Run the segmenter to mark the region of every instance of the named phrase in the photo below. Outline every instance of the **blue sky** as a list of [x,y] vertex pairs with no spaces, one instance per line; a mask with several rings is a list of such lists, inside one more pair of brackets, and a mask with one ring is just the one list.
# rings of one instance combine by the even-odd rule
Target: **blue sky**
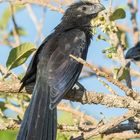
[[[105,42],[101,41],[96,41],[94,37],[93,38],[92,42],[90,46],[87,60],[94,63],[95,64],[108,67],[109,68],[113,67],[118,66],[109,59],[105,58],[103,53],[102,52],[103,48],[109,47],[109,44]],[[30,42],[34,43],[35,41],[36,33],[36,29],[31,19],[28,15],[28,14],[27,10],[23,10],[16,15],[16,20],[18,25],[25,28],[28,32],[28,36],[26,37],[22,37],[21,40],[23,42]],[[113,117],[119,115],[126,110],[122,109],[115,109],[107,108],[103,106],[99,105],[83,105],[76,103],[75,102],[74,106],[79,107],[85,112],[92,115],[97,118],[101,118],[100,112],[101,112],[106,116]],[[47,9],[46,16],[45,24],[43,28],[43,35],[46,36],[50,34],[53,30],[54,27],[59,23],[62,16],[63,15],[54,11],[49,11],[51,10]],[[92,77],[87,79],[79,81],[86,87],[87,90],[95,90],[93,91],[108,93],[108,90],[102,86],[102,85],[96,78]],[[130,15],[126,4],[126,0],[114,0],[113,2],[113,6],[116,7],[120,6],[125,8],[127,14],[126,19],[119,21],[120,22],[126,24],[131,28]],[[1,64],[5,65],[10,49],[8,46],[4,46],[0,45],[0,64]],[[42,8],[38,6],[33,6],[33,10],[35,13],[39,21],[41,18],[42,12]],[[0,17],[5,7],[7,7],[7,3],[0,3]],[[23,72],[22,66],[18,68],[14,69],[14,73],[19,73]],[[107,7],[108,7],[109,1],[107,0],[102,0],[101,2]],[[129,45],[132,46],[133,44],[131,35],[128,34],[129,40]],[[11,22],[9,22],[8,30],[10,30],[13,26]],[[115,87],[116,90],[121,94],[123,94],[120,90]],[[137,16],[139,16],[140,18],[140,10]],[[140,28],[140,19],[138,22]],[[39,45],[42,42],[40,41]],[[140,6],[140,2],[139,0],[139,4]]]

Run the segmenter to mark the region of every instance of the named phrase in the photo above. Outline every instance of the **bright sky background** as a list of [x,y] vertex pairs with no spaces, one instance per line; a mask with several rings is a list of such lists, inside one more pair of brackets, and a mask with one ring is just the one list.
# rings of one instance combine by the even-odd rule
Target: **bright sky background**
[[[104,57],[104,54],[102,54],[102,50],[107,47],[109,47],[109,44],[105,42],[101,41],[96,41],[93,36],[92,44],[91,42],[87,60],[94,63],[95,64],[108,67],[109,68],[113,67],[117,65],[111,61],[111,60]],[[115,109],[107,108],[103,106],[99,105],[83,105],[76,103],[75,102],[74,106],[79,107],[85,112],[99,119],[103,116],[99,114],[101,112],[106,116],[113,117],[121,114],[126,110],[122,109]],[[16,15],[16,20],[18,25],[25,28],[28,32],[28,36],[26,37],[22,37],[21,40],[23,42],[30,42],[34,43],[35,42],[36,34],[36,29],[32,21],[28,15],[28,14],[27,10],[23,10]],[[52,32],[54,27],[59,23],[62,16],[63,15],[59,13],[54,11],[49,11],[51,10],[47,9],[46,16],[45,24],[43,30],[44,37],[48,35]],[[99,92],[109,93],[107,89],[103,87],[101,83],[98,82],[96,78],[92,77],[87,79],[80,81],[85,87],[87,90],[91,90]],[[113,0],[113,6],[116,7],[120,6],[125,8],[127,14],[126,19],[119,21],[120,22],[125,24],[129,27],[131,28],[132,26],[130,20],[130,13],[128,12],[128,8],[126,4],[126,0]],[[10,49],[10,48],[6,46],[2,46],[0,43],[0,64],[5,65]],[[33,6],[33,9],[39,20],[40,20],[42,13],[42,8],[38,6]],[[0,3],[0,18],[3,11],[3,10],[7,5],[7,3]],[[23,72],[23,70],[20,66],[20,68],[13,69],[15,73],[19,73]],[[109,2],[110,1],[106,0],[101,0],[102,3],[108,8]],[[133,44],[131,35],[128,34],[129,40],[129,45],[132,46]],[[13,26],[10,21],[8,28],[9,31]],[[123,93],[119,90],[116,88],[119,93],[123,95]],[[140,17],[140,11],[139,11],[137,16]],[[138,20],[139,28],[140,26],[140,20]],[[140,7],[140,2],[139,0],[139,6],[137,7]],[[131,65],[134,66],[134,64]]]

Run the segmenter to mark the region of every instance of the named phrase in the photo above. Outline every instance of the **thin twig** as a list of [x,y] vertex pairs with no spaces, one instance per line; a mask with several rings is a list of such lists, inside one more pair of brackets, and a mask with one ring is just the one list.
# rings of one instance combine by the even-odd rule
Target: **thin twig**
[[133,29],[133,40],[135,45],[138,43],[139,39],[139,35],[138,24],[136,18],[136,16],[138,8],[138,0],[134,0],[134,6],[132,0],[128,0],[128,5],[130,9],[131,14],[131,18]]
[[110,93],[114,94],[112,95],[117,95],[117,93],[104,81],[100,78],[98,76],[98,79],[103,85],[104,86],[110,91]]
[[110,15],[112,11],[112,6],[113,0],[109,0],[109,11]]
[[[44,23],[43,21],[42,23],[40,22],[39,21],[36,16],[32,9],[31,5],[27,4],[26,7],[29,14],[36,28],[37,32],[37,39],[39,36],[42,41],[44,38],[43,33],[42,35],[42,30]],[[44,16],[43,18],[45,18]]]

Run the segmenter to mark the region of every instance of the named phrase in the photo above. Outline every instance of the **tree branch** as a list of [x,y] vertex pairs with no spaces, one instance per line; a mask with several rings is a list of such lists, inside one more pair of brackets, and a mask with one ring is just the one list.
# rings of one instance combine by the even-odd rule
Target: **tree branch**
[[[25,4],[23,5],[28,4],[34,4],[42,6],[47,7],[53,11],[58,11],[56,12],[64,13],[64,10],[60,7],[56,7],[49,3],[51,2],[48,0],[6,0],[6,2],[9,2],[13,4]],[[0,0],[0,3],[5,2],[5,0]]]
[[127,94],[125,95],[131,95],[131,97],[136,98],[140,97],[139,96],[139,94],[126,86],[119,81],[115,79],[107,74],[103,72],[99,69],[90,64],[81,58],[78,58],[72,55],[69,56],[85,66],[89,68],[96,73],[97,76],[105,77],[107,80],[117,86]]
[[[73,88],[64,98],[64,99],[69,100],[76,102],[79,102],[83,104],[97,104],[106,105],[108,107],[126,108],[130,109],[139,110],[140,110],[140,103],[139,105],[138,101],[132,99],[131,97],[121,96],[110,94],[101,93],[86,91],[80,90],[82,89],[77,89]],[[32,90],[34,85],[31,85],[27,87],[20,93],[18,92],[20,85],[20,83],[15,81],[14,83],[12,82],[0,81],[0,93],[1,95],[6,94],[27,94],[27,92],[31,93]]]
[[[82,136],[79,136],[80,139],[79,140],[83,138],[84,139],[88,139],[92,137],[97,136],[97,135],[105,133],[106,131],[113,128],[122,122],[124,122],[124,121],[129,119],[129,118],[133,117],[138,113],[135,111],[128,111],[127,113],[121,116],[116,118],[117,119],[113,119],[109,122],[108,122],[105,124],[99,127],[98,127],[95,129],[91,131],[81,135]],[[78,136],[77,138],[72,138],[69,140],[77,140]]]
[[136,16],[138,8],[137,5],[138,7],[138,1],[136,0],[134,0],[135,4],[134,6],[132,0],[128,0],[128,5],[130,9],[131,14],[131,18],[133,29],[133,40],[135,45],[138,43],[139,39],[139,33],[138,26],[136,18]]

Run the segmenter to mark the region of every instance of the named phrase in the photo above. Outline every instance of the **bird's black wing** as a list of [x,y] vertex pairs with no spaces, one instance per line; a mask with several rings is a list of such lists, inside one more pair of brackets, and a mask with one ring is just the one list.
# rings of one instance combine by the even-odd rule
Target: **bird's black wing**
[[21,81],[22,84],[19,90],[20,91],[25,87],[28,85],[32,84],[31,83],[35,84],[36,79],[37,67],[39,60],[40,55],[43,48],[43,47],[47,47],[47,44],[48,40],[54,35],[53,33],[46,38],[44,40],[37,50],[32,58],[31,62],[30,62],[26,72],[25,75]]
[[81,57],[85,58],[86,52],[87,52],[86,37],[84,32],[78,29],[73,29],[71,30],[66,32],[62,34],[58,41],[58,46],[51,56],[48,62],[47,74],[48,78],[48,84],[50,88],[50,108],[54,108],[60,101],[63,97],[73,86],[76,82],[81,71],[82,67],[82,65],[75,60],[71,58],[70,57],[69,55],[71,54],[77,57]]

